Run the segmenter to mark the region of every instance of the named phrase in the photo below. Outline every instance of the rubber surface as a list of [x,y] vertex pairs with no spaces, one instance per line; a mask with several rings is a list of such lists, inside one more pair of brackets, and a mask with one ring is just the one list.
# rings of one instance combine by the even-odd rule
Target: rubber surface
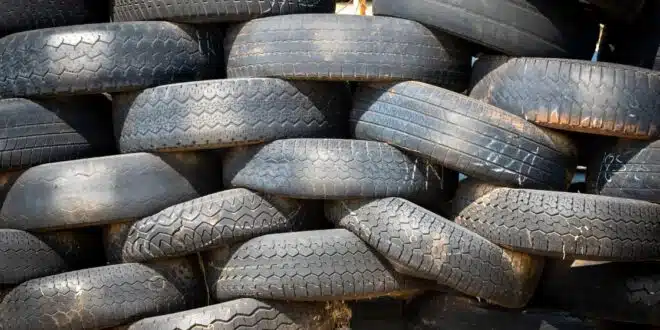
[[604,15],[610,19],[615,20],[628,21],[626,22],[633,21],[637,17],[644,8],[645,0],[628,0],[624,1],[620,0],[588,0],[588,2],[602,9]]
[[560,7],[546,0],[500,0],[492,1],[470,0],[442,0],[432,1],[414,0],[405,2],[394,0],[374,0],[373,11],[375,15],[395,16],[419,22],[428,26],[435,27],[503,53],[511,55],[538,57],[572,57],[589,59],[593,54],[598,38],[598,22],[587,19],[577,1],[569,1]]
[[41,164],[110,154],[115,150],[112,127],[109,123],[111,119],[110,112],[110,101],[102,95],[94,95],[37,101],[25,99],[6,99],[0,100],[0,115],[3,119],[0,129],[0,169],[4,170],[24,168]]
[[295,82],[269,78],[247,78],[184,83],[156,87],[137,93],[124,93],[116,95],[113,100],[115,118],[114,123],[119,131],[119,144],[122,152],[208,149],[266,142],[285,138],[308,137],[343,137],[347,135],[345,122],[350,104],[350,91],[345,83]]
[[157,155],[142,153],[95,158],[41,165],[30,169],[20,176],[8,194],[0,214],[0,227],[33,230],[50,230],[73,227],[94,226],[143,217],[159,211],[167,207],[220,189],[217,161],[209,155],[192,153]]
[[0,39],[0,95],[4,97],[39,96],[109,93],[140,89],[169,83],[217,77],[221,66],[221,34],[214,28],[197,28],[165,22],[133,22],[81,25],[22,32]]
[[267,301],[260,301],[248,298],[243,298],[201,308],[162,316],[148,318],[135,323],[127,329],[132,330],[159,330],[163,329],[190,330],[198,329],[219,330],[230,330],[244,328],[258,330],[268,330],[273,329],[282,330],[307,329],[330,330],[336,329],[331,311],[326,309],[325,303],[302,303]]
[[456,38],[440,33],[433,32],[419,23],[395,18],[349,15],[319,14],[293,15],[256,19],[230,29],[225,40],[225,50],[227,54],[227,77],[277,77],[308,80],[367,81],[419,80],[439,85],[462,92],[466,87],[466,78],[470,70],[470,45]]
[[639,68],[608,63],[555,59],[487,57],[481,57],[474,66],[470,96],[513,113],[539,125],[569,131],[642,139],[652,139],[660,136],[660,114],[655,110],[660,100],[655,91],[660,85],[660,74],[654,71]]
[[408,156],[391,146],[379,142],[348,140],[320,139],[291,139],[276,141],[260,146],[233,149],[226,154],[223,163],[223,178],[226,186],[243,187],[272,194],[295,198],[316,199],[340,199],[356,197],[382,197],[395,196],[407,198],[431,200],[440,193],[442,179],[441,172],[424,160]]
[[588,166],[586,181],[588,193],[650,201],[656,203],[660,203],[660,141],[649,142],[626,140],[621,140],[609,142],[603,141],[600,145],[601,150],[592,156]]
[[34,233],[34,235],[50,247],[66,262],[69,270],[75,270],[102,266],[106,265],[106,261],[103,255],[103,247],[101,239],[101,228],[97,227],[91,227],[74,230],[65,231],[45,232]]
[[125,262],[137,262],[153,259],[190,254],[220,247],[232,245],[251,238],[271,233],[299,230],[311,226],[305,222],[319,222],[319,219],[306,218],[312,212],[309,208],[322,206],[317,204],[271,196],[264,196],[241,188],[228,190],[203,197],[170,207],[154,215],[138,221],[131,226],[122,249],[122,257]]
[[0,229],[0,285],[4,285],[19,284],[27,280],[57,273],[66,270],[66,265],[60,256],[47,245],[36,237],[26,232],[22,231],[7,229]]
[[194,0],[183,3],[176,0],[113,0],[112,15],[115,21],[130,21],[163,20],[178,22],[201,23],[247,21],[258,17],[304,13],[334,13],[335,1],[331,0],[270,0],[266,1],[258,0]]
[[108,21],[108,11],[107,4],[102,1],[94,0],[4,0],[0,2],[0,6],[3,10],[0,14],[0,35],[5,35],[9,33],[30,30],[41,29],[50,27]]
[[441,88],[418,82],[402,82],[404,83],[362,85],[354,95],[354,106],[350,116],[352,133],[355,138],[386,142],[432,159],[442,165],[470,176],[504,184],[541,189],[565,189],[570,181],[576,164],[575,148],[570,140],[564,135],[540,128],[500,109]]
[[318,301],[367,299],[382,296],[405,296],[430,287],[432,283],[404,276],[397,273],[359,238],[347,230],[341,229],[274,234],[257,237],[232,249],[217,250],[211,251],[207,257],[207,278],[211,286],[212,296],[218,300],[226,300],[238,297],[247,297],[296,301]]
[[440,284],[472,296],[478,297],[491,303],[511,308],[523,307],[531,297],[541,275],[544,260],[524,254],[507,251],[444,218],[403,199],[397,198],[386,198],[372,201],[338,201],[326,203],[326,216],[338,226],[349,230],[363,240],[396,266],[397,271],[409,275],[436,281]]

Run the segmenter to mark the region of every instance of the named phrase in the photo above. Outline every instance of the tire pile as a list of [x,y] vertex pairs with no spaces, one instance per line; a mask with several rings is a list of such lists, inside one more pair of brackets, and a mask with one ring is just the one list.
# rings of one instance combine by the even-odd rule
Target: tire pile
[[[334,15],[335,0],[115,0],[110,4],[92,0],[30,1],[4,1],[0,20],[0,179],[0,329],[521,329],[589,329],[660,324],[660,103],[660,73],[639,67],[589,61],[599,37],[598,18],[618,16],[624,26],[647,9],[637,2],[595,1],[601,10],[576,1],[524,0],[374,0],[374,16]],[[571,185],[576,169],[586,168],[586,182]],[[631,64],[615,52],[609,52],[610,60]]]

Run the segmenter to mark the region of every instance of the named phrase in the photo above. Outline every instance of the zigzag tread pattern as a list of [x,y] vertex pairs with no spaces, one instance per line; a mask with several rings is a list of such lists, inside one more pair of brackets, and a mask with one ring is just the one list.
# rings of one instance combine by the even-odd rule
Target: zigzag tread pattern
[[8,229],[0,229],[0,284],[6,285],[17,284],[33,278],[41,277],[57,273],[66,269],[66,265],[62,258],[47,245],[36,237],[26,232]]

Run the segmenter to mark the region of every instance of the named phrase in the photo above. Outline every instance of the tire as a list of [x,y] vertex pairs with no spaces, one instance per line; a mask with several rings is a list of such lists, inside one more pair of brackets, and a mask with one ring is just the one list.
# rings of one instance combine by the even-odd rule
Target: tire
[[290,79],[347,81],[373,81],[418,80],[440,85],[462,92],[466,87],[466,78],[470,70],[470,45],[456,38],[440,33],[433,32],[419,23],[393,18],[349,15],[319,14],[291,15],[257,19],[230,29],[225,40],[225,51],[227,55],[227,77],[278,77]]
[[147,216],[172,205],[204,195],[219,189],[221,185],[216,178],[219,174],[213,158],[208,155],[198,154],[175,154],[157,155],[142,153],[104,157],[41,165],[30,169],[21,175],[9,192],[0,213],[0,227],[17,229],[45,231],[69,228],[93,226],[126,221]]
[[308,218],[313,206],[320,209],[321,205],[272,196],[263,196],[245,189],[232,189],[203,197],[170,207],[154,215],[138,221],[131,226],[121,252],[124,262],[139,262],[155,259],[186,255],[235,244],[265,234],[298,230],[312,226],[306,222],[319,222],[318,219]]
[[397,271],[408,275],[435,281],[442,285],[469,295],[482,298],[491,303],[511,308],[524,307],[531,297],[541,275],[544,260],[524,254],[507,251],[489,242],[485,239],[445,219],[398,197],[371,201],[362,200],[326,202],[326,216],[339,227],[350,230],[396,266]]
[[621,140],[601,144],[602,152],[594,155],[589,163],[586,180],[588,193],[610,196],[643,200],[655,203],[660,203],[660,141],[649,142],[626,140]]
[[624,1],[620,0],[588,0],[588,2],[600,8],[606,18],[617,21],[629,22],[634,20],[640,13],[642,11],[646,1],[644,0],[634,0],[630,1],[628,0]]
[[563,190],[568,186],[577,161],[575,148],[567,137],[538,127],[504,111],[467,97],[444,89],[418,82],[404,82],[395,84],[378,84],[361,86],[354,96],[354,106],[350,116],[352,135],[359,139],[382,141],[426,157],[442,165],[470,176],[509,185],[543,189],[554,189]]
[[660,136],[660,115],[656,110],[660,98],[655,95],[655,86],[660,86],[660,74],[650,70],[607,63],[598,63],[574,60],[486,57],[481,57],[474,65],[472,88],[470,96],[508,111],[539,125],[562,130],[602,135],[641,139],[654,139]]
[[210,149],[260,143],[285,138],[308,137],[345,137],[346,109],[350,109],[350,93],[346,85],[315,82],[296,82],[267,78],[249,78],[185,83],[157,87],[137,93],[124,93],[114,97],[115,126],[119,129],[119,145],[122,152]]
[[197,28],[165,22],[133,22],[82,25],[24,32],[11,35],[0,40],[0,95],[4,97],[26,97],[81,94],[111,93],[143,89],[148,87],[183,81],[198,80],[218,76],[221,59],[220,34],[214,29]]
[[131,21],[164,20],[176,22],[195,23],[238,22],[266,16],[285,15],[300,13],[334,13],[335,5],[334,0],[275,0],[271,1],[243,0],[236,1],[232,0],[195,0],[184,3],[174,0],[114,0],[112,6],[112,14],[114,21]]
[[27,280],[58,273],[66,269],[66,265],[60,256],[47,245],[36,237],[26,232],[8,229],[0,229],[0,285],[8,285],[19,284]]
[[[660,259],[660,205],[635,200],[573,193],[503,188],[496,188],[461,210],[456,210],[455,222],[497,244],[505,246],[517,251],[563,259],[573,259],[621,261],[638,261]],[[477,186],[484,183],[471,182]],[[459,188],[458,196],[464,194]]]
[[0,319],[5,327],[12,329],[82,329],[111,327],[138,320],[145,317],[174,312],[185,309],[188,305],[184,296],[175,285],[164,276],[148,266],[139,264],[121,264],[70,272],[28,281],[18,286],[7,295],[0,306]]
[[3,10],[0,14],[0,35],[5,35],[16,32],[68,25],[74,25],[108,21],[108,6],[101,1],[89,0],[64,0],[66,1],[42,0],[3,0],[0,5]]
[[8,170],[21,169],[41,164],[111,154],[116,150],[112,129],[108,124],[111,120],[110,111],[110,102],[103,95],[95,95],[38,101],[23,99],[8,99],[0,100],[0,116],[4,119],[0,128],[0,170]]
[[106,261],[103,255],[103,248],[101,240],[101,230],[97,227],[93,227],[75,230],[51,232],[34,233],[34,235],[50,247],[66,262],[69,270],[74,270],[97,267],[106,265]]
[[246,328],[257,330],[280,329],[297,329],[304,330],[308,329],[329,330],[335,330],[333,316],[324,304],[260,301],[248,298],[242,298],[202,308],[166,315],[148,318],[132,324],[127,330],[195,329],[200,328],[212,330],[224,330]]
[[265,145],[233,149],[226,154],[223,163],[223,171],[225,186],[242,187],[262,192],[294,198],[313,199],[336,199],[398,196],[413,199],[438,200],[431,197],[439,194],[442,179],[439,172],[424,160],[407,156],[395,148],[382,143],[366,141],[323,139],[291,139],[275,141]]
[[124,263],[123,258],[122,251],[130,230],[135,221],[130,222],[114,223],[103,227],[102,232],[102,241],[105,257],[108,263],[111,264]]
[[288,233],[267,235],[255,238],[229,250],[223,249],[211,251],[207,256],[207,276],[213,298],[220,301],[243,297],[297,301],[319,301],[368,299],[380,296],[406,296],[433,286],[433,283],[407,277],[396,273],[372,250],[354,234],[342,229]]
[[429,26],[434,27],[508,55],[538,57],[559,57],[590,58],[593,54],[598,38],[598,25],[596,21],[586,19],[583,11],[576,1],[564,3],[560,8],[551,1],[543,0],[500,0],[489,2],[474,0],[451,1],[447,0],[431,1],[416,0],[403,2],[395,0],[375,0],[373,7],[374,15],[394,16],[416,21]]

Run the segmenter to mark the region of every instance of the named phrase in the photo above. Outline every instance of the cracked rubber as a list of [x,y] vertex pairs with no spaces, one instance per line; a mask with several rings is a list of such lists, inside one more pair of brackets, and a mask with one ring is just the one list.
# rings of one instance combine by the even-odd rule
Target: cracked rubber
[[421,290],[433,287],[433,283],[405,276],[397,273],[374,251],[355,235],[344,229],[327,230],[274,234],[258,237],[231,249],[222,249],[211,251],[206,257],[207,278],[210,284],[213,297],[218,300],[225,300],[241,297],[245,297],[297,301],[317,301],[369,299],[381,296],[407,296]]
[[394,18],[351,15],[317,14],[291,15],[256,19],[230,29],[225,40],[225,51],[227,55],[227,77],[278,77],[290,79],[347,81],[379,81],[418,80],[444,86],[455,91],[464,91],[470,70],[470,45],[457,38],[433,31],[416,22]]
[[125,22],[119,23],[93,24],[54,28],[17,33],[0,39],[0,95],[4,97],[19,97],[109,93],[142,89],[153,86],[171,83],[217,77],[220,70],[222,59],[221,33],[213,28],[197,28],[165,22]]
[[20,169],[41,164],[117,153],[112,128],[109,124],[111,119],[110,112],[110,102],[104,95],[91,95],[47,100],[7,99],[0,100],[0,115],[3,119],[0,129],[0,170],[7,170]]
[[598,22],[586,18],[584,12],[577,1],[565,2],[559,8],[553,1],[541,0],[495,0],[491,1],[473,0],[438,0],[434,1],[416,0],[405,1],[391,0],[375,0],[373,4],[374,15],[395,16],[411,20],[446,31],[457,36],[509,55],[540,57],[569,57],[590,59],[593,54],[598,38]]
[[326,216],[338,226],[349,230],[363,240],[396,266],[397,271],[405,274],[435,281],[442,285],[505,307],[514,308],[523,307],[531,297],[537,284],[543,268],[543,259],[505,250],[477,235],[427,210],[400,198],[387,198],[373,201],[364,200],[326,202]]
[[122,93],[113,97],[115,125],[119,131],[118,141],[122,152],[208,149],[266,142],[286,138],[309,137],[346,137],[347,133],[345,122],[350,108],[350,92],[345,83],[293,82],[270,78],[247,78],[184,83],[156,87],[137,93]]
[[113,0],[112,5],[112,15],[115,21],[131,21],[164,20],[176,22],[197,23],[230,22],[238,22],[266,16],[287,15],[299,13],[334,13],[335,5],[335,0],[209,0],[194,0],[183,2],[176,0]]
[[107,5],[104,1],[90,0],[3,0],[1,4],[2,10],[0,13],[0,35],[23,31],[40,29],[59,26],[72,25],[108,21],[108,10]]
[[303,199],[338,199],[366,197],[376,198],[394,196],[415,199],[434,200],[432,196],[437,196],[442,186],[442,173],[426,161],[420,158],[410,157],[393,147],[383,143],[367,141],[326,139],[291,139],[275,141],[265,145],[232,149],[224,157],[223,168],[225,186],[242,187],[271,194]]
[[27,280],[58,273],[66,270],[66,265],[63,259],[52,249],[38,238],[26,232],[17,230],[5,229],[0,229],[0,285],[6,285],[19,284]]
[[655,203],[660,203],[660,141],[648,142],[621,139],[613,142],[600,141],[601,151],[593,154],[588,165],[586,184],[588,193],[610,196],[643,200]]
[[[540,255],[558,258],[619,261],[640,261],[660,258],[660,205],[635,200],[575,193],[503,188],[496,188],[461,210],[455,210],[455,222],[497,244],[509,247],[514,250]],[[457,191],[458,196],[463,195],[464,186]],[[481,182],[470,182],[475,185],[489,185]]]
[[500,109],[441,88],[418,82],[401,82],[403,83],[362,85],[354,95],[354,106],[350,116],[352,135],[359,139],[382,141],[429,158],[442,165],[470,176],[509,185],[543,189],[565,189],[572,178],[577,160],[575,147],[567,137],[558,133],[538,127]]
[[128,328],[128,330],[161,330],[165,329],[182,330],[193,330],[197,329],[218,330],[250,329],[257,330],[305,330],[309,329],[328,330],[335,330],[333,316],[324,303],[261,301],[249,298],[242,298],[202,308],[166,315],[148,318],[135,323]]
[[0,212],[0,227],[17,229],[45,231],[65,228],[94,226],[144,217],[155,213],[169,206],[207,194],[220,189],[218,161],[210,154],[182,153],[156,155],[144,153],[131,154],[87,159],[41,165],[30,169],[20,176],[8,193],[4,204]]
[[297,230],[311,226],[307,222],[319,222],[319,220],[307,218],[312,211],[311,208],[322,208],[318,204],[273,196],[265,196],[240,188],[213,194],[170,207],[154,215],[138,221],[131,226],[122,248],[122,257],[125,262],[137,262],[161,258],[185,255],[234,244],[265,234]]
[[83,329],[112,327],[151,316],[170,313],[192,307],[186,300],[180,289],[162,274],[147,265],[135,264],[120,264],[71,272],[27,281],[13,289],[0,304],[0,323],[8,329]]
[[481,57],[474,66],[470,96],[478,100],[488,103],[517,115],[539,125],[562,130],[611,136],[640,139],[654,139],[660,137],[660,113],[656,110],[660,99],[655,93],[660,86],[660,73],[646,69],[609,63],[559,59],[490,57]]

